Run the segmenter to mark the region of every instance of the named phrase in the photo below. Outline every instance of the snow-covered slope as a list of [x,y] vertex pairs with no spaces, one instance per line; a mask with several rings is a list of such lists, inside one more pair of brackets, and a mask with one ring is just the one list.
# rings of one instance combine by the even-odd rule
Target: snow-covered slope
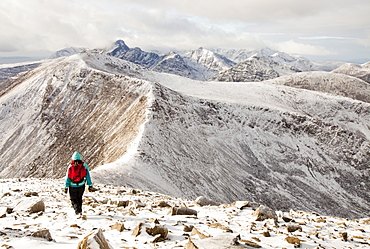
[[55,59],[56,58],[68,56],[76,54],[83,52],[84,52],[88,49],[84,48],[74,47],[70,47],[68,48],[67,48],[59,50],[51,55],[49,58],[51,59]]
[[185,77],[192,79],[199,80],[207,80],[217,72],[208,68],[200,64],[194,62],[186,58],[184,58],[175,52],[171,52],[165,56],[152,70],[158,72],[168,73]]
[[184,57],[207,67],[212,70],[214,70],[219,71],[228,69],[235,65],[236,63],[230,60],[223,56],[213,52],[210,50],[200,47],[199,49],[190,51],[185,54]]
[[370,83],[370,62],[368,62],[361,65],[360,64],[348,63],[341,66],[333,71],[335,73],[339,73],[349,75],[363,80],[369,83]]
[[[87,159],[94,166],[114,161],[124,154],[130,141],[137,135],[140,126],[145,120],[145,114],[149,105],[149,99],[148,95],[151,86],[143,81],[124,76],[105,73],[88,67],[82,57],[88,58],[89,54],[67,57],[47,62],[14,81],[2,94],[0,101],[2,107],[0,111],[0,152],[2,159],[0,166],[2,177],[17,176],[31,176],[56,177],[64,174],[65,162],[69,161],[70,155],[73,151],[78,149],[87,155]],[[126,65],[125,61],[121,61],[121,66],[127,68],[136,66],[132,64]],[[109,59],[103,64],[109,69]]]
[[291,66],[287,66],[283,64],[278,63],[264,56],[255,55],[229,69],[222,71],[216,76],[211,79],[218,81],[241,82],[255,82],[267,80],[279,77],[279,76],[299,72],[301,71]]
[[270,82],[276,84],[280,84],[304,89],[313,90],[346,97],[370,103],[370,85],[364,81],[360,79],[353,77],[341,74],[336,73],[320,72],[304,72],[292,75],[288,75],[269,81]]
[[73,151],[79,150],[93,170],[92,175],[97,182],[131,186],[181,197],[192,198],[203,195],[218,201],[227,202],[247,200],[263,203],[273,208],[286,210],[293,208],[346,217],[369,217],[369,170],[367,166],[370,135],[370,104],[347,97],[295,88],[270,82],[235,83],[231,82],[201,82],[169,74],[153,72],[132,63],[98,53],[87,52],[83,54],[51,61],[31,71],[12,85],[0,98],[0,133],[1,177],[33,176],[44,177],[61,177]]
[[308,60],[307,58],[300,56],[293,55],[282,52],[268,48],[263,48],[261,49],[252,50],[242,49],[214,49],[214,51],[237,63],[243,62],[249,59],[253,56],[260,56],[268,58],[286,67],[293,67],[301,71],[311,71],[316,69],[313,63]]
[[[79,243],[88,235],[101,231],[100,244],[103,240],[115,249],[122,248],[138,248],[142,249],[157,248],[195,248],[203,249],[282,248],[324,248],[368,248],[370,236],[369,219],[350,220],[293,210],[286,212],[270,210],[276,217],[276,221],[272,219],[259,220],[254,213],[259,204],[241,201],[230,204],[211,205],[202,206],[198,204],[200,199],[194,200],[181,199],[161,194],[121,186],[103,185],[95,184],[100,190],[96,192],[86,192],[83,207],[83,218],[77,218],[74,214],[67,196],[61,192],[62,181],[54,180],[30,179],[12,179],[0,181],[0,213],[1,217],[0,230],[2,248],[54,249],[77,248]],[[172,211],[184,206],[195,214],[190,215],[177,215]],[[26,210],[29,205],[36,202],[41,203],[38,210],[42,211],[31,213]],[[90,248],[102,248],[90,237]]]
[[341,61],[340,61],[322,60],[321,61],[317,61],[313,62],[315,68],[319,71],[325,71],[330,72],[338,68],[344,64],[346,64],[345,62]]

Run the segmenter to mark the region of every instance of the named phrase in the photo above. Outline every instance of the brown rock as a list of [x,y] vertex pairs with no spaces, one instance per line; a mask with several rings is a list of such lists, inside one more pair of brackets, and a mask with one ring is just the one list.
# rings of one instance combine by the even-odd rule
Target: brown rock
[[150,223],[159,224],[160,224],[159,220],[156,218],[150,218],[149,221]]
[[208,206],[206,205],[217,206],[221,204],[219,203],[214,201],[207,198],[203,196],[201,196],[197,198],[195,202],[197,204],[201,206]]
[[285,242],[286,241],[291,244],[294,244],[296,246],[300,246],[300,242],[301,242],[298,238],[289,236],[285,238]]
[[135,228],[132,234],[132,236],[138,237],[136,236],[140,235],[142,226],[144,223],[140,222],[139,222],[137,226]]
[[185,245],[185,249],[198,249],[198,247],[192,242],[190,238],[189,237],[187,244]]
[[148,234],[153,236],[160,235],[160,236],[156,238],[156,242],[163,241],[167,238],[168,233],[168,229],[163,226],[159,225],[155,225],[154,227],[150,228],[146,228],[146,231]]
[[173,215],[193,215],[197,216],[197,211],[186,207],[176,208],[178,207],[172,207],[170,211],[170,214]]
[[32,233],[31,235],[32,237],[43,238],[49,241],[53,241],[53,238],[52,238],[49,230],[47,229],[42,229],[44,230],[40,230]]
[[183,231],[186,232],[191,232],[194,227],[193,225],[187,226],[189,225],[184,225],[184,227]]
[[300,225],[296,224],[288,224],[286,228],[288,232],[294,232],[298,230],[298,231],[302,232],[302,227]]
[[348,239],[348,233],[346,232],[341,232],[340,235],[344,241],[347,241]]
[[212,236],[206,235],[203,233],[202,233],[194,227],[192,230],[191,234],[189,235],[192,236],[198,235],[200,239],[205,239],[210,237]]
[[274,219],[276,223],[278,218],[276,212],[270,208],[262,205],[254,212],[253,213],[254,216],[257,216],[256,221],[262,221],[266,219]]
[[125,230],[124,224],[122,223],[116,222],[118,223],[116,223],[113,225],[111,227],[112,230],[119,230],[117,231],[121,232]]
[[171,205],[170,205],[164,201],[161,201],[156,204],[158,207],[171,207]]
[[212,228],[216,228],[224,230],[228,232],[232,232],[232,230],[230,228],[219,223],[213,223],[209,225],[208,226]]
[[77,249],[92,249],[97,248],[96,245],[97,243],[99,247],[99,249],[112,249],[112,246],[107,242],[101,229],[99,229],[99,230],[88,235],[81,241],[79,243]]
[[45,205],[42,199],[36,198],[28,198],[23,200],[17,204],[13,211],[25,211],[31,213],[44,212],[45,210]]
[[123,201],[121,200],[117,202],[117,207],[123,207],[125,208],[130,205],[128,204],[131,202],[127,201]]
[[6,217],[8,208],[6,207],[0,207],[0,218],[2,218]]
[[286,222],[294,222],[294,219],[284,216],[281,218]]
[[254,242],[247,240],[239,240],[239,242],[241,242],[250,247],[256,248],[260,248],[262,247],[258,244]]

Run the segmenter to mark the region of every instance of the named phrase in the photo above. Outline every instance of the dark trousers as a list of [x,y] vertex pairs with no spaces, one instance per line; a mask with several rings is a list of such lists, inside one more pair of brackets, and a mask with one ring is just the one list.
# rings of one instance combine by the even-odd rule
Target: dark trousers
[[84,185],[80,187],[69,187],[69,191],[70,197],[71,202],[76,214],[82,213],[82,204],[83,200],[82,199],[85,189],[85,185]]

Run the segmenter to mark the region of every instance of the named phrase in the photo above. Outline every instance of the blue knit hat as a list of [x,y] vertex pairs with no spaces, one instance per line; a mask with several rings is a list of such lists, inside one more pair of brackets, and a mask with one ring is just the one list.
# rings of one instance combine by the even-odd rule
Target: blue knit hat
[[72,157],[72,160],[82,160],[82,156],[76,151],[76,153],[75,151]]

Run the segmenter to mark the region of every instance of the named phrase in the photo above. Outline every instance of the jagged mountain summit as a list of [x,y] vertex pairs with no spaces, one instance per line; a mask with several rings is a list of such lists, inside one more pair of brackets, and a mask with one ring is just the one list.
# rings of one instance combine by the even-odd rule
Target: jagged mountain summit
[[[304,89],[285,85],[280,82],[211,82],[197,81],[175,75],[159,73],[121,59],[98,52],[88,51],[80,54],[48,61],[13,81],[6,89],[2,89],[0,119],[0,177],[62,177],[72,154],[76,150],[83,154],[92,171],[93,178],[98,182],[129,186],[186,198],[195,198],[201,194],[216,201],[228,203],[237,200],[249,200],[265,204],[275,209],[286,210],[292,208],[345,217],[369,217],[369,170],[367,166],[370,148],[369,114],[370,104],[354,98],[359,87],[365,89],[370,85],[360,80],[355,84],[348,84],[340,97],[330,86],[324,92]],[[328,75],[321,74],[321,84],[326,84]],[[344,76],[343,83],[354,77]]]
[[145,67],[148,68],[152,68],[156,65],[161,61],[162,57],[157,54],[152,52],[148,52],[144,51],[137,47],[133,48],[129,48],[122,40],[119,40],[115,42],[115,47],[110,51],[108,51],[108,55],[109,55],[125,60],[132,62]]

